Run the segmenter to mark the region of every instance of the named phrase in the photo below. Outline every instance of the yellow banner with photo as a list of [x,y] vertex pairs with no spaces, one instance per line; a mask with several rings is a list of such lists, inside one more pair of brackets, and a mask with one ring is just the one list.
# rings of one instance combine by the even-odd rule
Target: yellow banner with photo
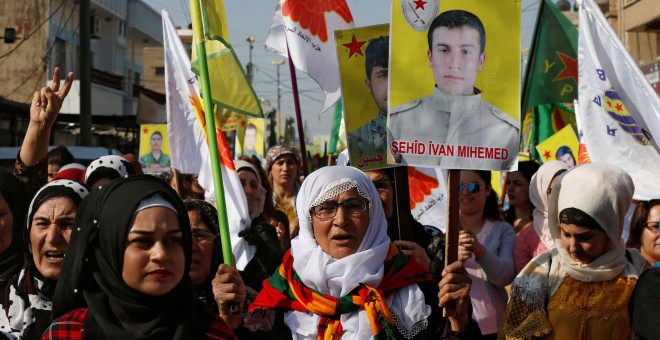
[[574,131],[570,124],[561,129],[561,130],[537,145],[536,148],[541,157],[542,161],[545,162],[553,160],[561,160],[571,166],[575,166],[577,163],[577,158],[575,155],[579,149],[579,143]]
[[160,173],[169,172],[171,164],[167,124],[142,124],[140,127],[139,162],[144,173]]
[[265,164],[264,157],[264,119],[256,118],[247,118],[246,120],[244,115],[244,119],[240,121],[237,136],[238,143],[236,145],[236,149],[235,154],[237,159],[242,156],[255,156],[263,165]]
[[[519,122],[520,113],[520,39],[511,39],[520,36],[521,29],[520,25],[521,5],[520,0],[441,0],[438,13],[456,9],[462,9],[473,13],[479,17],[486,29],[485,60],[483,68],[479,74],[475,86],[482,91],[483,98]],[[427,31],[417,31],[408,24],[402,6],[419,7],[416,1],[403,1],[394,1],[392,7],[390,41],[390,80],[389,107],[395,107],[417,98],[432,94],[434,83],[432,70],[429,65]],[[435,15],[422,18],[426,22],[434,19]],[[424,6],[431,6],[434,0],[426,1]],[[418,14],[422,8],[416,8]]]
[[388,67],[389,53],[389,25],[385,24],[335,31],[337,52],[340,71],[344,118],[351,165],[363,170],[367,170],[388,167],[386,159],[386,127],[388,79],[389,75]]

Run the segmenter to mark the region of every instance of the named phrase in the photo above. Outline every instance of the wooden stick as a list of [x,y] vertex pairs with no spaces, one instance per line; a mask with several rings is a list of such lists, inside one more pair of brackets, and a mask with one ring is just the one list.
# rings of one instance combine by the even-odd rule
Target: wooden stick
[[[459,223],[459,199],[460,193],[459,189],[460,179],[460,170],[451,169],[448,171],[447,188],[447,219],[445,237],[446,242],[445,247],[445,267],[458,260],[458,245]],[[446,317],[446,310],[443,308],[443,317]]]
[[395,201],[397,212],[397,220],[399,240],[413,241],[413,232],[409,221],[410,213],[410,197],[408,181],[408,167],[404,166],[394,168],[394,180],[396,203]]

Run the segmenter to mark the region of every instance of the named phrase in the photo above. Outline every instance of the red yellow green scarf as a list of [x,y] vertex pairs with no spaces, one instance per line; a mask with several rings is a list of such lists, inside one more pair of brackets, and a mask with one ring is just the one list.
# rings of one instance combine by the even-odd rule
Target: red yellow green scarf
[[395,339],[395,330],[391,313],[387,305],[386,299],[401,288],[415,283],[433,280],[427,269],[411,257],[405,255],[391,242],[384,264],[384,276],[380,284],[377,288],[361,284],[346,296],[337,298],[329,295],[324,295],[305,286],[293,268],[294,260],[289,251],[285,255],[282,263],[275,274],[268,281],[264,281],[264,287],[255,300],[249,307],[249,313],[259,309],[278,309],[311,312],[320,316],[317,339],[330,339],[341,337],[343,329],[339,318],[341,314],[354,312],[364,308],[368,317],[374,339]]

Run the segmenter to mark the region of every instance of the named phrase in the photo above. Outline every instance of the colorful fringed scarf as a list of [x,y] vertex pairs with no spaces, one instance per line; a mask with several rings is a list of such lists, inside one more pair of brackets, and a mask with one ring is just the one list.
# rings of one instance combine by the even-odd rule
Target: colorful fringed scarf
[[274,275],[268,280],[254,302],[249,307],[249,313],[259,309],[272,309],[293,310],[313,313],[322,317],[318,327],[318,339],[330,339],[341,336],[343,330],[340,320],[340,315],[364,309],[368,317],[373,334],[375,339],[395,339],[395,329],[392,316],[387,304],[386,299],[400,288],[420,282],[433,281],[432,277],[426,269],[411,257],[405,255],[391,242],[384,264],[384,277],[377,288],[364,285],[357,287],[347,295],[338,298],[328,295],[324,295],[305,286],[293,268],[294,259],[288,251],[285,255],[282,264]]

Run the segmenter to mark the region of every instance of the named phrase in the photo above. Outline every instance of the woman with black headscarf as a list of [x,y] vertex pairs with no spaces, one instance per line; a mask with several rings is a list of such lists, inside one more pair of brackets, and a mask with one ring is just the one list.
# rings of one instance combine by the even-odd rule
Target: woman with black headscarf
[[[41,339],[64,339],[77,338],[100,339],[178,339],[233,338],[233,332],[224,321],[211,313],[201,301],[194,298],[189,272],[191,257],[192,235],[185,206],[174,190],[161,180],[146,174],[118,179],[94,193],[86,203],[87,209],[78,216],[70,251],[63,274],[68,278],[69,285],[59,285],[55,295],[53,316],[57,318]],[[232,279],[240,280],[239,273],[234,271]]]
[[27,188],[9,173],[2,172],[0,175],[0,289],[4,289],[10,277],[19,271],[23,264],[24,251],[23,234],[24,219],[26,214],[28,202],[25,193]]
[[0,331],[7,338],[19,338],[32,339],[37,338],[50,323],[51,317],[52,298],[56,284],[61,275],[64,258],[68,250],[70,236],[79,203],[87,194],[87,190],[79,183],[68,180],[57,180],[47,184],[38,191],[29,206],[27,216],[27,227],[23,231],[23,245],[27,251],[24,251],[24,263],[22,269],[10,278],[4,292],[4,299],[0,301]]

